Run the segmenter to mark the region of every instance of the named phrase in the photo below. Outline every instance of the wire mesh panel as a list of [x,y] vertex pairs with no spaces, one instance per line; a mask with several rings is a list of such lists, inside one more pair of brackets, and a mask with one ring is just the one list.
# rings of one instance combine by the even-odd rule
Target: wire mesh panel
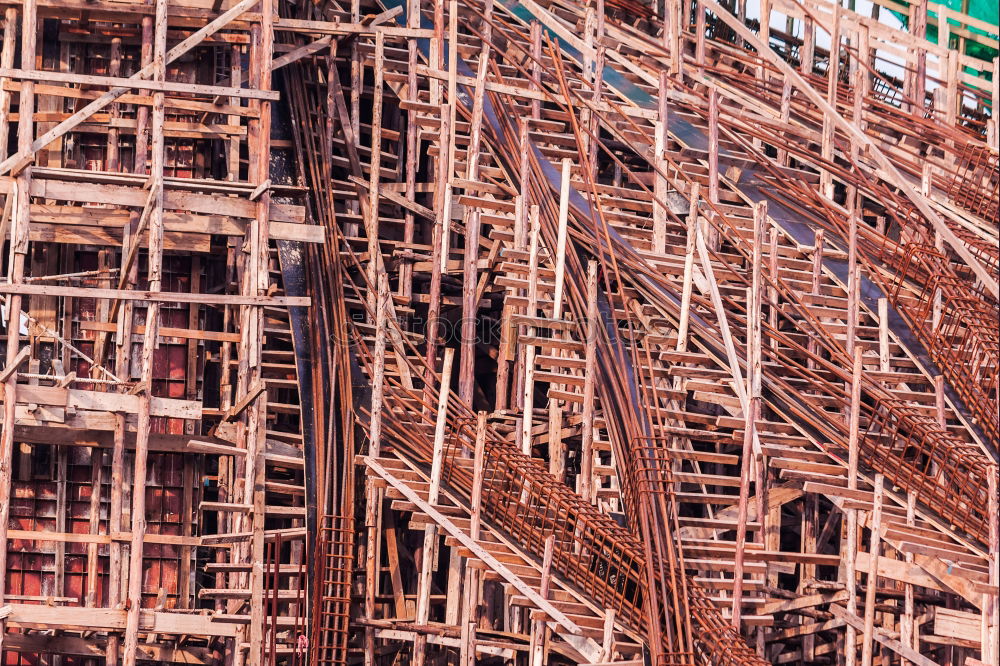
[[[541,558],[549,536],[554,537],[552,566],[561,578],[591,595],[598,606],[614,610],[618,620],[643,634],[647,629],[643,605],[645,590],[644,566],[639,545],[632,534],[598,511],[550,474],[541,461],[524,455],[505,442],[488,438],[484,450],[481,510],[483,518],[494,528],[503,531],[529,552]],[[472,485],[472,473],[468,466],[458,462],[469,447],[470,425],[461,422],[456,432],[448,441],[442,467],[442,481],[451,488],[467,494]]]
[[962,445],[937,424],[923,409],[898,400],[886,399],[876,405],[874,416],[861,442],[862,459],[897,485],[917,494],[921,502],[932,506],[955,527],[986,543],[989,538],[987,516],[988,494],[987,482],[988,474],[987,464],[977,446],[969,444]]
[[[932,360],[970,413],[976,424],[995,445],[1000,443],[1000,327],[993,302],[981,289],[945,270],[946,259],[940,251],[932,247],[918,246],[909,249],[900,270],[892,297],[899,311],[910,322],[910,329],[924,346]],[[906,279],[922,286],[915,300],[899,298]]]
[[949,183],[946,195],[955,203],[986,220],[995,221],[1000,213],[1000,165],[998,161],[1000,153],[990,149],[987,145],[969,142],[963,148],[956,161],[959,172]]

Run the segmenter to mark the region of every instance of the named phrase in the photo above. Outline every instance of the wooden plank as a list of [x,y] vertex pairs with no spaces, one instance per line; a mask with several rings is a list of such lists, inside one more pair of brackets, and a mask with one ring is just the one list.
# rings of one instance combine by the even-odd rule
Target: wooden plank
[[[109,544],[116,541],[121,542],[130,540],[131,534],[127,532],[118,532],[111,534],[70,533],[54,531],[13,529],[8,531],[9,538],[27,541],[62,543]],[[152,534],[146,533],[143,538],[143,543],[183,546],[202,546],[202,537],[188,537],[172,535]]]
[[757,610],[758,614],[774,614],[809,608],[823,604],[836,602],[845,600],[847,596],[846,590],[832,593],[823,593],[804,596],[796,599],[771,601],[764,604]]
[[199,84],[106,76],[97,76],[39,70],[28,71],[17,69],[0,69],[0,77],[23,80],[41,81],[103,87],[124,87],[130,89],[146,90],[185,95],[224,96],[251,99],[265,99],[275,101],[279,99],[278,91],[268,91]]
[[[878,560],[878,575],[882,577],[903,582],[932,590],[941,591],[945,589],[936,579],[928,574],[917,565],[907,563],[903,561],[880,556]],[[859,551],[856,557],[856,567],[858,572],[869,573],[871,566],[871,558],[868,552]]]
[[[50,178],[37,178],[32,181],[29,190],[32,197],[87,203],[98,201],[107,204],[140,208],[145,208],[150,192],[144,189],[142,181],[126,184],[105,184],[93,182],[84,183]],[[251,219],[256,217],[257,203],[242,197],[234,197],[226,193],[201,193],[166,187],[163,194],[165,208],[208,215],[223,215]],[[277,222],[298,223],[304,222],[305,209],[301,206],[275,203],[269,209],[270,219]],[[0,192],[10,191],[9,181],[0,179]],[[245,191],[248,196],[252,191]]]
[[[45,629],[68,626],[99,630],[124,630],[126,612],[122,610],[63,606],[57,607],[43,605],[10,603],[12,611],[7,621],[18,626]],[[139,626],[141,630],[176,635],[210,636],[235,637],[235,626],[227,623],[212,622],[210,616],[186,613],[176,613],[141,610]]]
[[[206,340],[222,342],[238,342],[240,338],[239,334],[214,331],[205,331],[161,326],[158,333],[163,337],[170,337],[197,340]],[[82,331],[92,331],[117,332],[117,325],[111,322],[81,321],[79,325]],[[133,329],[133,333],[140,335],[144,333],[145,326],[138,326]]]
[[962,639],[979,644],[982,638],[981,632],[982,614],[940,607],[936,607],[934,615],[933,633],[940,636]]
[[[135,395],[107,392],[100,392],[54,386],[49,387],[25,385],[18,393],[18,402],[22,404],[31,404],[50,405],[84,410],[138,413],[139,398]],[[154,416],[199,420],[202,415],[202,402],[158,397],[151,398],[151,407]]]
[[28,295],[57,296],[65,297],[111,299],[174,303],[198,303],[216,305],[303,306],[309,307],[311,301],[310,297],[264,296],[236,295],[176,292],[158,292],[143,290],[109,289],[27,284],[12,285],[8,284],[0,284],[0,293]]
[[[47,653],[68,656],[76,656],[95,659],[103,659],[106,653],[107,641],[98,637],[84,638],[71,635],[48,635],[40,633],[26,634],[10,632],[4,639],[4,650],[27,653]],[[175,647],[163,644],[141,644],[137,648],[142,659],[164,664],[174,663],[195,665],[204,663],[210,659],[208,648],[193,646]]]

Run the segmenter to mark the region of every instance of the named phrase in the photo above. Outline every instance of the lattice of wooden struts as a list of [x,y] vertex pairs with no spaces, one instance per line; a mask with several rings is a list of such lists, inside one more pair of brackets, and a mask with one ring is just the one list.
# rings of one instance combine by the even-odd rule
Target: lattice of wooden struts
[[[981,22],[958,12],[912,10],[906,33],[822,0],[762,3],[767,20],[745,20],[711,2],[666,4],[543,2],[226,4],[213,9],[193,3],[54,5],[45,0],[8,9],[0,67],[0,226],[11,238],[5,295],[8,338],[3,453],[6,567],[3,647],[25,656],[234,663],[335,663],[507,658],[534,665],[549,661],[691,663],[830,662],[843,653],[863,663],[996,663],[995,466],[997,385],[995,175],[996,64],[970,60],[965,44],[994,45]],[[321,243],[300,249],[312,311],[290,316],[271,241]],[[193,53],[138,81],[144,53],[189,48]],[[91,99],[108,105],[62,133]],[[476,466],[477,418],[484,423],[482,466]],[[428,325],[441,319],[455,325],[452,336]],[[34,628],[71,628],[49,638]],[[147,405],[153,428],[137,427]]]

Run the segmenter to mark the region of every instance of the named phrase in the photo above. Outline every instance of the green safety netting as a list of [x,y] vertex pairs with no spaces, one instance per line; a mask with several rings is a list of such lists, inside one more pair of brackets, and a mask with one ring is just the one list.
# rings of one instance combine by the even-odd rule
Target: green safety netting
[[[966,14],[996,27],[1000,21],[1000,2],[996,0],[943,0],[938,4],[943,4],[953,11]],[[965,40],[965,54],[990,62],[998,55],[998,49],[969,40]],[[985,35],[996,39],[1000,33],[1000,29],[986,31],[972,27],[968,27],[969,31],[975,34]],[[928,25],[927,32],[927,40],[938,44],[938,31],[936,25]],[[960,43],[959,37],[952,32],[950,48],[958,48]],[[935,11],[935,4],[928,4],[928,14],[936,19],[939,14]],[[893,12],[906,25],[908,17],[897,12]],[[960,25],[958,21],[949,18],[949,25],[956,27]]]

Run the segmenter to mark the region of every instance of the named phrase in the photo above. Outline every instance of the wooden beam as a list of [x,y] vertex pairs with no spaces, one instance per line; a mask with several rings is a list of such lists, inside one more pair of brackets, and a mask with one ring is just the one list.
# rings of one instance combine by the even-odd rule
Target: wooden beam
[[9,378],[13,376],[17,369],[30,354],[30,346],[24,346],[17,354],[13,360],[6,365],[0,373],[0,383],[6,382]]
[[[266,99],[274,101],[279,99],[279,93],[275,91],[264,91],[245,88],[236,88],[220,86],[167,81],[106,76],[98,76],[38,70],[28,71],[18,69],[0,70],[0,77],[25,81],[29,80],[71,84],[82,86],[97,86],[163,92],[181,95],[196,95],[216,97],[235,97],[247,99]],[[30,154],[21,159],[31,158]]]
[[266,383],[262,380],[258,380],[253,386],[249,388],[244,396],[226,412],[222,420],[228,422],[233,420],[244,412],[251,403],[262,393],[267,389]]
[[[91,630],[109,630],[120,631],[126,627],[126,611],[117,609],[90,608],[65,606],[59,607],[36,604],[26,604],[10,603],[11,611],[7,621],[20,627],[47,630],[56,627],[75,627]],[[210,615],[150,611],[143,609],[139,613],[139,627],[144,631],[175,635],[231,637],[235,635],[235,625],[224,622],[214,622]]]
[[137,290],[109,289],[31,284],[0,284],[0,293],[7,294],[51,296],[78,298],[116,299],[144,301],[154,303],[200,303],[208,305],[222,305],[295,306],[308,306],[312,303],[310,297],[299,297],[202,293],[170,292],[162,292],[150,290]]

